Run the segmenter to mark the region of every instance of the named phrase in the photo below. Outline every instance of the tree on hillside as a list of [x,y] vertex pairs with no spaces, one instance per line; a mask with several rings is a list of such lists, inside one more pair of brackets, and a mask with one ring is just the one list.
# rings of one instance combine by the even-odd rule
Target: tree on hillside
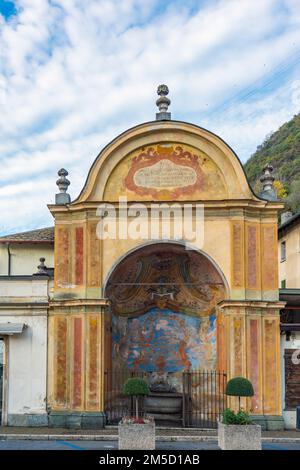
[[273,166],[276,177],[275,186],[279,198],[285,201],[293,212],[300,210],[300,188],[299,184],[300,178],[300,113],[293,117],[290,121],[285,123],[276,131],[267,136],[263,143],[257,147],[256,151],[245,164],[245,170],[250,183],[256,193],[259,193],[261,188],[260,178],[262,174],[264,166],[269,163]]
[[286,200],[286,204],[289,209],[293,212],[295,213],[299,211],[300,209],[300,178],[299,178],[294,181],[291,184],[290,194],[287,196]]

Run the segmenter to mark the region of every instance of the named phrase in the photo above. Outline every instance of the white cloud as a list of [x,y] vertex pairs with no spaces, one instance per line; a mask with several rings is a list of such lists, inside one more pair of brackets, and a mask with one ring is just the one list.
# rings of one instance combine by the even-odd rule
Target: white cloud
[[[293,0],[263,0],[259,2],[234,0],[194,2],[147,0],[56,0],[18,0],[19,15],[7,22],[0,21],[0,169],[0,207],[3,232],[34,226],[50,220],[45,203],[54,201],[56,172],[62,165],[70,171],[72,197],[76,197],[84,182],[90,165],[103,146],[120,132],[137,123],[153,119],[155,115],[155,91],[158,84],[165,81],[169,85],[173,116],[177,119],[190,120],[218,132],[245,160],[267,133],[297,112],[288,80],[294,76],[287,67],[296,52],[300,37],[300,3]],[[266,87],[265,92],[243,100],[243,94],[221,106],[227,99],[245,89],[251,92],[254,82],[265,76],[271,76],[281,62],[288,70],[272,88]],[[19,195],[26,210],[16,210]],[[190,10],[193,3],[199,7]]]

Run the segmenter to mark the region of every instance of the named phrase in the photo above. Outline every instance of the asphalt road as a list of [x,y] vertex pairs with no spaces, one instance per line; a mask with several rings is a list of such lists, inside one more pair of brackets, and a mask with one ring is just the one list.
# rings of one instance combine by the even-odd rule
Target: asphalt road
[[[62,450],[110,450],[117,449],[117,441],[51,441],[21,440],[4,440],[0,442],[0,450]],[[178,442],[157,442],[157,450],[163,450],[218,450],[218,447],[216,443],[176,441]],[[293,442],[289,443],[263,443],[263,450],[300,450],[300,442]]]

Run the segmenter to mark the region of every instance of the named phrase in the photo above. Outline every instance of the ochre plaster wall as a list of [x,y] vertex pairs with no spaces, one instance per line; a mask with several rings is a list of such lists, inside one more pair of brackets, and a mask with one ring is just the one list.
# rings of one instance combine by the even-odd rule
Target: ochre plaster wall
[[[92,166],[87,182],[79,198],[68,206],[49,206],[55,218],[55,287],[51,304],[49,324],[49,341],[48,396],[50,408],[59,410],[104,411],[104,371],[108,363],[104,354],[105,344],[105,305],[105,285],[111,272],[121,259],[133,250],[145,244],[145,240],[99,240],[95,232],[99,218],[95,213],[100,202],[106,201],[117,205],[117,196],[127,194],[129,200],[144,201],[148,208],[152,201],[190,202],[194,200],[204,205],[204,242],[201,250],[219,270],[227,290],[227,300],[219,305],[217,335],[219,368],[227,371],[229,377],[236,375],[245,375],[254,382],[256,394],[253,400],[248,400],[247,407],[257,414],[281,414],[279,343],[279,320],[277,247],[277,211],[282,205],[260,200],[251,192],[240,164],[230,148],[214,135],[194,126],[176,122],[146,124],[127,132],[108,145]],[[175,188],[155,188],[150,196],[147,188],[133,197],[132,181],[138,181],[131,175],[130,188],[126,190],[126,176],[136,162],[135,157],[158,144],[174,148],[178,144],[190,154],[195,155],[200,169],[205,157],[208,163],[202,176],[211,172],[219,176],[191,194]],[[212,184],[221,184],[214,193]],[[196,176],[190,179],[194,185]]]

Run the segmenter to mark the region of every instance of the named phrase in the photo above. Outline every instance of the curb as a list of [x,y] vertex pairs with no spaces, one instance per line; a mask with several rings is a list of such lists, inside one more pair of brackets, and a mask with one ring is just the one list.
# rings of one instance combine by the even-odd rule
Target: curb
[[[63,435],[61,434],[57,435],[53,434],[43,434],[39,435],[35,434],[0,434],[0,440],[24,440],[41,441],[39,440],[58,441],[60,440],[65,441],[118,441],[118,435],[82,435],[67,434]],[[212,442],[216,443],[218,439],[217,436],[156,436],[156,441],[167,442],[175,442],[180,441],[185,442],[189,441],[194,442]],[[276,437],[272,438],[266,437],[262,437],[262,442],[281,443],[300,442],[300,438],[284,438]]]

